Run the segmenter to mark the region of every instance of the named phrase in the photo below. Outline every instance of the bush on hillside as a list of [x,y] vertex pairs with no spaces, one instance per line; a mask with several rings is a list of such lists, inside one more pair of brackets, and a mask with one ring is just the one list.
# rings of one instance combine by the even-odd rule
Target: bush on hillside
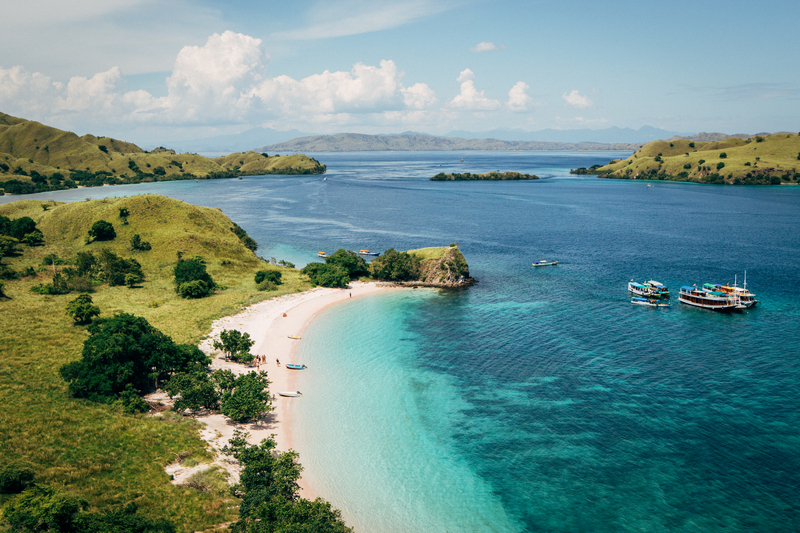
[[92,226],[88,232],[88,234],[92,241],[105,241],[112,240],[116,237],[116,233],[111,223],[103,220],[97,220]]
[[12,462],[4,467],[0,472],[0,494],[16,494],[21,492],[33,483],[35,476],[35,472],[29,465],[18,462]]
[[186,298],[200,298],[210,295],[216,287],[212,277],[207,273],[205,264],[201,257],[195,257],[190,259],[179,259],[174,269],[174,278],[177,292]]
[[69,302],[66,307],[66,314],[72,317],[75,323],[82,324],[86,324],[91,323],[92,319],[100,314],[100,310],[98,306],[93,305],[93,301],[90,295],[84,293]]
[[61,377],[69,383],[70,396],[106,403],[117,399],[124,391],[132,389],[140,393],[148,390],[150,384],[168,378],[171,374],[184,371],[197,363],[206,365],[211,361],[195,346],[178,344],[148,323],[146,319],[122,312],[112,318],[95,320],[88,328],[90,336],[84,343],[81,360],[64,365],[60,370]]

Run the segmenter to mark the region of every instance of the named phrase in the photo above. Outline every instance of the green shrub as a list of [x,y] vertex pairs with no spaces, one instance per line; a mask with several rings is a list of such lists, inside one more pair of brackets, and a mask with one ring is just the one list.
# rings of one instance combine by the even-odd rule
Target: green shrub
[[722,159],[728,158],[727,157],[727,153],[723,152],[719,154],[719,158]]
[[33,483],[35,476],[35,472],[31,466],[20,462],[14,462],[5,466],[0,472],[0,494],[18,494],[24,490]]
[[116,236],[112,223],[102,220],[97,220],[88,232],[90,238],[95,241],[104,241],[113,240]]

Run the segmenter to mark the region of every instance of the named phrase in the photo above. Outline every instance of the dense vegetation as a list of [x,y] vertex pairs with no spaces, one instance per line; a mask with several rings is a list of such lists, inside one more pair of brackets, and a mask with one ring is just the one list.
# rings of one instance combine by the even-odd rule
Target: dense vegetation
[[582,168],[571,170],[572,174],[596,174],[601,177],[624,179],[635,179],[685,181],[714,184],[761,185],[797,184],[800,180],[800,134],[778,134],[765,136],[756,136],[745,139],[732,138],[711,142],[702,142],[685,139],[650,142],[625,160],[615,160],[604,166],[596,165],[588,169]]
[[133,144],[109,138],[86,135],[82,137],[35,122],[0,113],[0,187],[5,193],[24,194],[73,188],[132,183],[194,179],[220,179],[251,175],[280,174],[289,175],[318,174],[326,172],[326,167],[315,160],[303,155],[280,156],[254,152],[237,153],[213,159],[196,154],[177,154],[172,150],[162,148],[147,152]]
[[[0,469],[22,462],[36,475],[35,484],[57,489],[56,497],[32,495],[46,503],[66,502],[66,525],[91,512],[101,524],[92,530],[83,520],[79,531],[170,531],[166,529],[140,529],[129,524],[173,524],[176,531],[204,531],[216,524],[236,520],[238,501],[226,489],[210,490],[172,485],[163,468],[179,455],[186,461],[209,462],[210,455],[194,421],[167,411],[158,416],[124,414],[140,405],[140,392],[181,374],[170,374],[170,356],[181,360],[180,345],[196,346],[214,320],[272,295],[293,293],[311,286],[297,270],[269,264],[255,256],[232,230],[233,223],[217,209],[196,207],[158,195],[68,203],[64,204],[29,200],[0,205],[0,216],[11,221],[28,217],[44,237],[40,246],[17,244],[14,252],[2,258],[7,273],[0,300],[0,387],[4,392],[0,410]],[[134,381],[129,389],[119,390],[123,381],[118,374],[109,378],[114,387],[95,390],[92,374],[79,372],[76,377],[88,379],[87,394],[108,399],[98,403],[72,396],[58,369],[83,360],[85,343],[122,313],[130,317],[123,320],[139,338],[152,339],[158,347],[168,337],[176,345],[153,360],[157,368],[144,371],[144,381]],[[185,299],[175,292],[174,275],[178,250],[187,258],[204,257],[206,270],[220,288],[207,298]],[[57,276],[69,281],[70,271],[85,272],[92,303],[80,294],[39,294],[30,290],[37,285],[51,285]],[[136,290],[108,282],[114,277],[119,260],[136,260],[145,278]],[[78,298],[101,312],[88,328],[77,323],[66,308]],[[117,237],[111,241],[86,243],[84,238],[96,220],[113,221]],[[253,282],[256,271],[280,271],[282,283],[271,293],[258,292]],[[129,243],[135,234],[153,246],[149,251],[132,250]],[[245,416],[251,405],[233,400],[229,412],[235,416]],[[236,387],[247,396],[260,385],[249,382]],[[202,363],[188,365],[184,373],[204,372]],[[2,493],[0,505],[14,500],[18,496]],[[130,525],[115,530],[103,519]],[[137,350],[147,361],[150,356],[139,341]],[[119,223],[121,208],[125,208],[127,224]],[[115,366],[134,365],[111,358]],[[138,511],[128,506],[135,501]]]
[[325,258],[325,263],[309,263],[300,271],[310,278],[311,284],[327,287],[345,288],[352,278],[368,274],[369,269],[365,260],[355,252],[342,249],[339,249],[333,254]]
[[460,181],[487,180],[491,181],[496,180],[528,180],[539,179],[537,175],[524,174],[517,172],[491,172],[482,174],[460,173],[452,173],[450,174],[440,173],[430,178],[431,181]]

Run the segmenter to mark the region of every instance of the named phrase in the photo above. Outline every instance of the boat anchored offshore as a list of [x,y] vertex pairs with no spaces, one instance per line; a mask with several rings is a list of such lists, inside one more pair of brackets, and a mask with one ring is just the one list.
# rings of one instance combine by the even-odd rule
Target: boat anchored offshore
[[377,252],[369,252],[371,251],[365,249],[361,249],[360,251],[359,249],[359,254],[363,256],[373,256],[377,257],[381,254]]
[[318,252],[318,257],[323,258],[329,257],[328,256],[325,252],[321,251]]
[[558,261],[553,261],[541,260],[533,263],[531,264],[535,267],[545,266],[556,265],[558,264]]
[[631,304],[648,306],[653,307],[670,307],[669,303],[658,301],[660,300],[651,298],[652,299],[637,297],[631,298]]
[[719,291],[712,291],[703,289],[699,289],[695,286],[684,286],[680,288],[680,294],[678,300],[682,303],[696,307],[723,312],[729,312],[735,310],[741,310],[746,307],[738,301],[740,300],[734,295]]
[[720,285],[704,284],[704,291],[707,287],[711,290],[719,292],[722,292],[733,295],[738,298],[740,304],[747,308],[754,307],[758,302],[754,294],[749,291],[746,287],[746,271],[745,274],[744,287],[738,287],[736,277],[733,286],[725,285]]
[[292,364],[285,364],[285,367],[289,369],[296,370],[303,370],[307,368],[307,366],[306,365]]
[[298,397],[302,395],[303,394],[299,391],[278,391],[278,395],[279,395],[283,397]]
[[669,298],[669,291],[667,287],[661,283],[653,280],[648,281],[640,284],[631,280],[628,284],[628,291],[640,297],[665,298]]

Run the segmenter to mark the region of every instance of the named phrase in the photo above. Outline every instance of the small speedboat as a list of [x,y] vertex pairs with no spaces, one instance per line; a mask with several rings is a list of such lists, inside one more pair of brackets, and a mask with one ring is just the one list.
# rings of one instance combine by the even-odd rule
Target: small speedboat
[[359,249],[359,254],[365,256],[379,256],[380,254],[381,253],[375,252],[369,252],[371,251],[365,249],[361,249],[360,251]]
[[297,335],[288,335],[288,338],[291,339],[296,340],[300,340],[301,338],[301,336]]
[[325,253],[326,252],[321,251],[318,252],[318,257],[325,258],[329,256]]
[[279,395],[283,397],[298,397],[302,395],[303,394],[299,391],[278,391],[278,395]]
[[296,370],[303,370],[307,368],[307,366],[306,365],[294,364],[285,364],[285,367],[289,369]]
[[531,264],[535,267],[544,266],[557,265],[559,261],[553,261],[541,260],[533,263]]
[[656,299],[651,299],[635,297],[630,300],[632,304],[649,306],[654,307],[670,307],[669,303],[662,302]]

